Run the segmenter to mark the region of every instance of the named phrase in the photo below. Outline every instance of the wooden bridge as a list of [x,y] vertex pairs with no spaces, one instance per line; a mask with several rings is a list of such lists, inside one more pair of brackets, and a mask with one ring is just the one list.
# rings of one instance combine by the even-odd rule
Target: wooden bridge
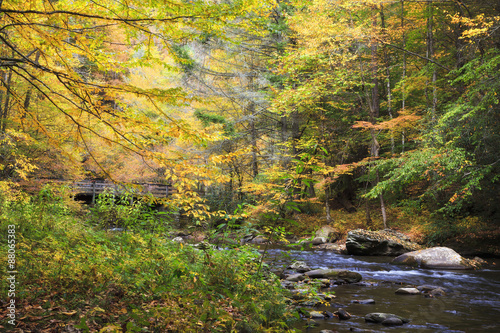
[[151,196],[155,198],[167,198],[178,191],[171,185],[155,183],[122,183],[95,179],[76,181],[57,179],[48,179],[44,178],[40,179],[31,178],[33,179],[21,180],[17,182],[25,192],[34,194],[38,193],[43,186],[49,184],[59,185],[68,187],[76,199],[76,197],[84,198],[86,202],[91,200],[94,204],[97,196],[102,193],[107,192],[117,196],[129,195],[131,199],[141,196]]
[[156,198],[165,198],[175,192],[175,191],[171,185],[147,183],[122,184],[104,181],[88,180],[84,180],[70,184],[71,189],[74,191],[75,195],[92,196],[92,202],[95,202],[95,198],[100,194],[106,192],[119,196],[125,194],[129,194],[132,196],[136,196],[151,195]]

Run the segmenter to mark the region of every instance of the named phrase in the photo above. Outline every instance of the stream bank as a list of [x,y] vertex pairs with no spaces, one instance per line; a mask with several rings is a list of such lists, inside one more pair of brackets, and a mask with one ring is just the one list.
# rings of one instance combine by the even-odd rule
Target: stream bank
[[[304,317],[295,327],[304,332],[318,333],[322,330],[330,330],[338,332],[366,331],[371,332],[500,332],[498,318],[500,314],[500,279],[499,260],[492,260],[488,268],[476,270],[438,270],[418,269],[390,264],[394,257],[354,256],[319,250],[289,251],[277,248],[267,250],[267,261],[270,266],[276,268],[285,268],[295,261],[304,261],[312,269],[330,269],[345,270],[358,273],[362,276],[362,281],[357,283],[333,284],[321,290],[327,293],[332,292],[336,297],[310,308],[310,310],[322,313],[331,313],[338,312],[340,307],[352,316],[347,320],[340,320],[338,316],[312,319],[318,324],[314,327],[307,327],[311,320]],[[411,322],[398,326],[387,326],[366,322],[365,316],[371,313],[389,313],[408,318]],[[441,295],[431,295],[421,292],[411,295],[396,294],[397,290],[403,287],[412,288],[424,285],[438,286],[445,292]],[[289,269],[283,273],[293,273]],[[371,299],[375,302],[362,302]]]
[[[307,241],[307,250],[296,250],[285,249],[283,245],[278,246],[266,244],[269,240],[264,236],[252,236],[242,240],[266,250],[266,260],[271,268],[284,278],[289,274],[297,273],[297,270],[285,269],[296,261],[304,261],[310,269],[333,269],[354,272],[362,276],[362,280],[357,283],[337,283],[332,278],[328,284],[323,281],[324,287],[320,292],[325,294],[334,293],[334,298],[327,297],[324,302],[303,305],[302,320],[295,326],[299,331],[317,333],[323,330],[330,330],[334,332],[447,332],[500,332],[500,325],[497,320],[500,314],[500,259],[488,258],[488,264],[477,270],[451,270],[415,268],[391,264],[395,256],[374,256],[348,255],[344,239],[337,239],[336,244]],[[410,321],[399,326],[386,326],[366,321],[366,316],[375,313],[391,313]],[[395,293],[401,288],[413,288],[427,285],[437,286],[438,291],[432,293],[419,291],[413,294],[405,294]],[[348,312],[350,319],[339,320],[341,311]],[[235,238],[230,237],[223,239],[228,243],[241,244]],[[288,289],[301,289],[300,284],[307,283],[307,279],[299,278],[299,285]],[[317,325],[313,327],[307,325],[314,321]],[[391,249],[399,249],[391,245]]]

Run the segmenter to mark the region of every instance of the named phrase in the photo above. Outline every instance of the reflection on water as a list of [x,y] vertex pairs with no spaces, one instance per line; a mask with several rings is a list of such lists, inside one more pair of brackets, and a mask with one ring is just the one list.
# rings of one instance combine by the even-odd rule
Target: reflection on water
[[[318,320],[321,326],[307,330],[302,322],[296,327],[305,332],[316,333],[323,329],[328,329],[340,332],[349,332],[353,329],[361,329],[385,332],[500,332],[500,269],[488,269],[472,271],[451,271],[414,269],[390,264],[392,257],[371,257],[349,256],[322,251],[295,251],[287,252],[277,249],[268,250],[268,262],[273,266],[285,265],[295,260],[303,260],[312,268],[326,268],[345,269],[359,272],[363,276],[363,280],[373,282],[367,286],[355,285],[343,285],[330,288],[336,293],[335,306],[323,307],[318,309],[334,312],[340,305],[354,316],[349,320],[341,322],[337,319]],[[422,295],[396,295],[394,291],[403,286],[410,285],[415,286],[424,284],[435,285],[449,289],[446,295],[441,297],[427,298]],[[411,319],[409,324],[398,327],[385,327],[381,325],[365,323],[364,316],[372,312],[386,312],[396,314]],[[353,300],[373,298],[377,303],[369,305],[352,303]]]

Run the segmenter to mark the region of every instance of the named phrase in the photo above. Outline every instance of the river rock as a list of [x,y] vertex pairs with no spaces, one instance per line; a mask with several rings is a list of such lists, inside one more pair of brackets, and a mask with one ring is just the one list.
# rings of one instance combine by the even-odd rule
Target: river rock
[[416,287],[419,291],[423,293],[425,297],[429,297],[444,296],[448,293],[452,292],[452,290],[448,288],[438,286],[434,285],[421,285]]
[[420,291],[416,288],[400,288],[395,291],[396,294],[407,295],[415,295],[420,294]]
[[255,244],[264,244],[268,242],[268,239],[266,237],[259,235],[250,240],[250,243]]
[[243,245],[243,244],[251,242],[252,239],[255,238],[255,235],[251,234],[246,234],[248,235],[244,235],[240,240],[240,244]]
[[327,242],[327,238],[323,237],[314,237],[311,243],[313,244],[311,245],[319,245],[323,244]]
[[348,283],[353,283],[361,281],[362,277],[359,273],[346,270],[332,269],[318,269],[312,270],[304,273],[311,278],[326,278],[331,279],[342,280]]
[[485,260],[477,256],[472,259],[478,264],[481,265],[486,265],[488,262]]
[[316,231],[315,236],[324,238],[327,240],[323,243],[326,243],[326,241],[330,242],[334,242],[340,239],[341,233],[336,229],[331,226],[327,225],[323,225],[320,229]]
[[421,285],[416,287],[419,291],[424,292],[429,292],[435,289],[440,288],[439,286],[433,285]]
[[318,293],[317,296],[321,298],[323,300],[329,301],[333,300],[336,296],[332,294],[330,294]]
[[309,314],[310,318],[317,319],[323,319],[325,317],[323,313],[318,311],[310,311]]
[[321,244],[315,248],[318,249],[327,251],[331,251],[338,254],[345,253],[345,245],[341,244],[333,243],[323,243],[325,244]]
[[318,279],[318,280],[321,284],[321,288],[327,288],[331,287],[331,281],[328,279]]
[[292,269],[300,273],[303,273],[311,270],[309,266],[303,261],[296,261],[291,265],[287,268]]
[[206,241],[202,241],[196,244],[192,245],[192,247],[196,249],[205,251],[209,249],[215,249],[216,247],[215,245],[211,244]]
[[441,288],[437,288],[432,290],[428,293],[433,297],[437,297],[444,296],[446,295],[446,292]]
[[356,285],[362,287],[372,287],[377,285],[377,282],[371,281],[373,282],[363,281],[359,281],[361,282],[353,283]]
[[184,243],[184,239],[181,237],[179,236],[174,238],[173,237],[172,241],[178,243]]
[[291,296],[290,294],[291,299],[298,301],[303,301],[307,299],[309,294],[309,291],[306,289],[292,289],[291,291],[290,289]]
[[474,267],[469,260],[464,258],[452,249],[444,247],[434,247],[426,249],[415,251],[403,254],[395,258],[392,262],[394,264],[400,264],[423,268],[434,269],[473,269]]
[[371,299],[365,299],[363,300],[353,300],[352,303],[359,304],[375,304],[375,300]]
[[325,310],[326,311],[323,311],[325,318],[332,318],[336,316],[334,314],[330,312]]
[[282,287],[286,289],[292,289],[296,288],[296,283],[293,281],[282,280],[281,283]]
[[306,325],[306,329],[313,328],[319,326],[319,323],[312,319],[308,321]]
[[352,318],[351,314],[344,310],[345,309],[339,308],[334,314],[341,320],[347,320]]
[[294,274],[290,275],[285,279],[286,281],[297,282],[301,281],[305,279],[305,276],[303,274],[297,273],[299,274]]
[[389,326],[399,326],[404,324],[402,320],[399,318],[394,317],[390,317],[381,322],[382,325]]
[[[400,323],[399,325],[401,325],[405,323],[408,323],[410,320],[394,314],[386,313],[370,313],[365,316],[365,321],[368,322],[377,323],[381,323],[381,325],[385,321],[390,318],[394,318],[398,319]],[[386,323],[390,325],[395,325],[395,321],[390,320],[392,321],[386,322]]]
[[346,244],[347,253],[355,255],[373,255],[396,256],[400,255],[404,253],[421,249],[420,245],[410,241],[409,237],[396,231],[391,230],[371,231],[358,229],[348,232]]

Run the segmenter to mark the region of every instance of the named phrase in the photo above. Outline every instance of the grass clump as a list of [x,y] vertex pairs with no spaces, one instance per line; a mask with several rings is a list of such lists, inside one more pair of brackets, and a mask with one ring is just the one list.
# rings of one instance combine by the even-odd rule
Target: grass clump
[[[203,249],[171,242],[158,233],[134,231],[130,232],[108,232],[85,223],[84,215],[77,214],[54,191],[30,198],[5,191],[0,197],[0,231],[7,236],[8,225],[16,225],[16,263],[18,286],[16,292],[16,328],[9,324],[6,319],[0,324],[7,329],[70,331],[70,327],[88,332],[285,332],[292,317],[287,310],[285,292],[274,275],[263,276],[259,269],[259,253],[248,247],[218,251],[208,246]],[[0,254],[7,258],[6,237],[2,237]],[[8,290],[7,283],[4,278],[0,283],[1,290]]]

